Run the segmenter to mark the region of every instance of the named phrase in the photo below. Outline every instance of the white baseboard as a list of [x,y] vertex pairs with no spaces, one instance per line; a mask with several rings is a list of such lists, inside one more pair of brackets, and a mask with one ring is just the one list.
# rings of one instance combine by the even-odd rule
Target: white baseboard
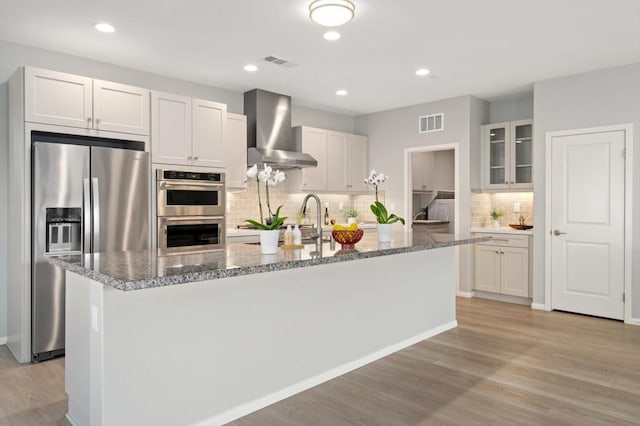
[[481,298],[503,302],[523,305],[530,306],[531,304],[531,298],[522,297],[496,293],[482,291],[478,290],[474,290],[474,297]]
[[542,310],[546,311],[547,310],[545,304],[543,303],[531,303],[531,308],[535,310]]
[[78,426],[78,425],[74,420],[69,414],[70,413],[66,413],[65,416],[66,420],[70,423],[70,425],[74,426]]
[[7,337],[0,337],[0,345],[5,345],[7,342]]
[[624,323],[633,325],[640,326],[640,318],[632,318]]
[[354,370],[379,359],[441,333],[453,328],[457,327],[457,321],[452,321],[396,344],[392,345],[353,361],[332,369],[326,372],[302,381],[266,396],[237,407],[210,418],[201,421],[195,424],[195,426],[209,426],[222,425],[232,421],[306,390]]
[[473,298],[474,296],[474,292],[472,291],[467,292],[465,291],[457,291],[456,294],[457,297],[469,298]]

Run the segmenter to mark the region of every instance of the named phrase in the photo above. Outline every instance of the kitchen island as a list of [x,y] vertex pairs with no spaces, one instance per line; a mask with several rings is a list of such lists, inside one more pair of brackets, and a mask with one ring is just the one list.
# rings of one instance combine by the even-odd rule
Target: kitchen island
[[223,424],[456,326],[455,313],[456,245],[485,241],[487,237],[458,237],[415,232],[394,234],[391,243],[377,243],[375,232],[366,234],[355,250],[332,250],[327,242],[321,247],[311,244],[297,250],[279,249],[276,255],[261,255],[259,245],[228,244],[223,251],[182,255],[159,256],[155,251],[125,252],[51,258],[51,262],[67,270],[65,387],[69,397],[69,418],[76,425],[162,425],[191,424],[208,425]]

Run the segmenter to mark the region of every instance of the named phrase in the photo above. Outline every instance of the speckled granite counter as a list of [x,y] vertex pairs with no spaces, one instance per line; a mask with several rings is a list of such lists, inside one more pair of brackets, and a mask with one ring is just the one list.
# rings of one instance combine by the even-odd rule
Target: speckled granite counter
[[391,243],[378,243],[376,233],[366,233],[354,250],[340,250],[340,244],[336,243],[336,248],[331,251],[329,243],[325,243],[319,253],[314,244],[309,244],[301,249],[279,249],[277,254],[262,256],[259,245],[240,243],[229,243],[224,250],[203,253],[160,255],[155,251],[118,252],[89,255],[75,255],[51,257],[50,262],[65,269],[123,291],[174,285],[207,280],[282,270],[389,255],[467,244],[488,240],[491,237],[456,237],[446,234],[430,234],[426,232],[407,233],[399,232],[393,234]]

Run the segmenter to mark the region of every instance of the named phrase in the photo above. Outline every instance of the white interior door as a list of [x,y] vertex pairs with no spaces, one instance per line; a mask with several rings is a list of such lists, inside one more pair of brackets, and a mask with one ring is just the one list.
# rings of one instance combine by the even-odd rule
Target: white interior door
[[551,307],[557,309],[616,319],[624,319],[624,216],[625,162],[624,157],[625,133],[621,130],[552,137],[551,182]]

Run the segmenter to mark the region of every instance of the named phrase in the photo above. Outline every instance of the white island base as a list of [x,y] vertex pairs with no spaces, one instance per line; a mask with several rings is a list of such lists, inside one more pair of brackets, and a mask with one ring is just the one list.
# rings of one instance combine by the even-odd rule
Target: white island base
[[67,272],[66,390],[69,397],[69,420],[75,425],[216,425],[228,422],[456,326],[454,246],[434,249],[198,282],[132,291],[121,291],[72,272]]

